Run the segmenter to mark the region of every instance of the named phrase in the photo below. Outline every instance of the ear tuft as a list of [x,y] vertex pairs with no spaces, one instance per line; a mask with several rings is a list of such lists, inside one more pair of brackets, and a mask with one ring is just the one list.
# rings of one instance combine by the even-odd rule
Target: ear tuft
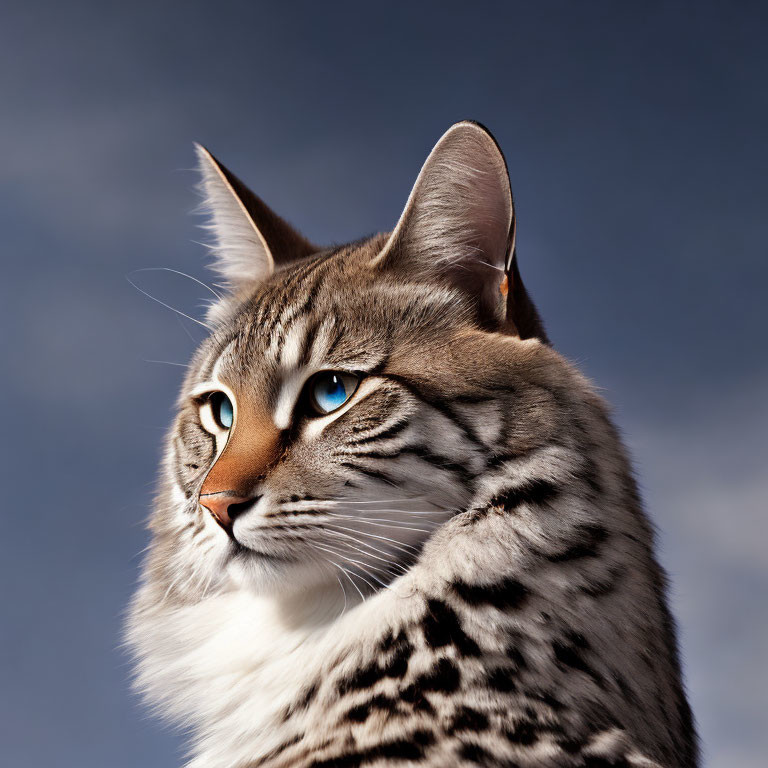
[[195,144],[201,178],[200,186],[204,199],[201,209],[211,217],[204,227],[213,233],[214,240],[212,247],[215,258],[211,268],[223,278],[224,287],[233,292],[252,287],[269,277],[278,265],[305,257],[317,249],[270,209],[203,146]]

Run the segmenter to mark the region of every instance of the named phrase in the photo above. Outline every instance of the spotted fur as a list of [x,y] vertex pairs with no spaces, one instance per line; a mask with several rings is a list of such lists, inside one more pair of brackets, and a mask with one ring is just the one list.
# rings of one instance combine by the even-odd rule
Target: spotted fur
[[[202,156],[208,199],[227,208],[218,216],[217,266],[231,290],[211,311],[212,333],[194,356],[169,436],[142,583],[132,605],[127,637],[137,663],[137,686],[161,715],[192,733],[190,768],[525,767],[696,766],[697,748],[691,714],[681,685],[674,626],[666,604],[664,575],[653,556],[653,532],[644,513],[624,450],[603,402],[586,379],[550,347],[513,261],[514,219],[503,158],[487,132],[474,123],[453,127],[432,152],[395,231],[336,249],[308,253],[304,238],[285,237],[285,221],[270,227],[265,206],[208,154]],[[270,416],[279,448],[253,479],[259,500],[236,520],[229,537],[199,505],[200,488],[224,449],[199,421],[197,396],[214,384]],[[314,371],[356,371],[362,382],[348,404],[331,416],[310,418],[302,409],[303,386]],[[251,218],[228,229],[226,223],[240,211]],[[248,272],[248,245],[254,249],[254,269]]]

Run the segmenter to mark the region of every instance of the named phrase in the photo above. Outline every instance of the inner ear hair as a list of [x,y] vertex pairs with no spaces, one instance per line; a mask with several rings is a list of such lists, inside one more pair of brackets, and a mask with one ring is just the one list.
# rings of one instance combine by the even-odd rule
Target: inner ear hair
[[534,329],[543,332],[541,327],[529,320],[536,313],[521,282],[515,260],[510,257],[514,250],[515,215],[506,162],[498,145],[488,130],[476,122],[464,121],[451,127],[437,143],[424,164],[413,188],[401,217],[382,251],[374,260],[375,266],[406,271],[418,278],[446,280],[470,296],[477,307],[481,323],[491,328],[521,335]]
[[211,216],[206,228],[213,232],[214,240],[212,247],[215,258],[212,268],[221,275],[225,287],[235,292],[266,279],[281,265],[307,256],[319,250],[274,212],[238,178],[201,145],[195,145],[201,177],[201,187],[204,197],[203,207]]

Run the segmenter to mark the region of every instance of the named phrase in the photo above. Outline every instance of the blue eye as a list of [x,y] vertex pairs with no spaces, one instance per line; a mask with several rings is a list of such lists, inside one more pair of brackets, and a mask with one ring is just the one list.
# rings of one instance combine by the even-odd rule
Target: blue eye
[[213,416],[217,424],[222,428],[227,430],[231,428],[233,423],[233,404],[224,392],[215,392],[210,397],[210,403]]
[[336,410],[346,403],[356,390],[359,380],[357,376],[348,373],[328,371],[316,374],[310,381],[308,391],[310,404],[317,415],[324,415]]

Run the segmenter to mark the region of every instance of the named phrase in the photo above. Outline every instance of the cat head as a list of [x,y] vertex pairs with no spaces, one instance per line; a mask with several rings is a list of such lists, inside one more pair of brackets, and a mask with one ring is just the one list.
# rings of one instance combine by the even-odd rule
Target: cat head
[[[338,248],[322,251],[292,229],[204,148],[197,149],[215,249],[215,265],[224,293],[208,311],[213,332],[196,354],[180,395],[179,412],[165,455],[166,488],[154,520],[155,530],[175,584],[185,581],[177,572],[213,589],[235,581],[262,590],[290,590],[339,581],[348,594],[376,589],[408,565],[431,530],[468,504],[475,482],[496,450],[503,422],[516,417],[495,393],[508,384],[508,370],[498,362],[492,346],[500,339],[524,346],[526,338],[546,341],[541,324],[521,282],[514,256],[515,217],[505,161],[490,133],[476,123],[461,122],[447,131],[427,158],[394,231]],[[521,405],[520,418],[532,418]]]

